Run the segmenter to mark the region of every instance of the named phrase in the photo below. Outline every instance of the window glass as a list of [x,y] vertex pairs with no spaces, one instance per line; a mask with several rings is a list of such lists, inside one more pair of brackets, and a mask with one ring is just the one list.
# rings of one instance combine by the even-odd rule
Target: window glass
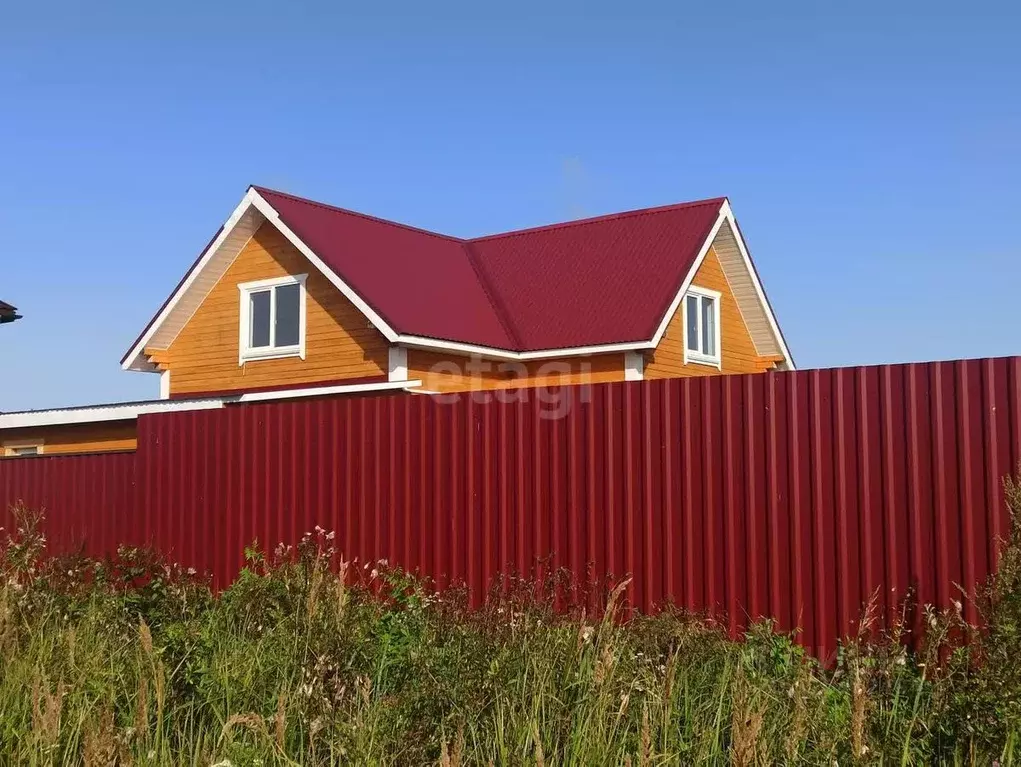
[[250,296],[250,321],[251,325],[250,344],[251,348],[258,348],[269,347],[271,343],[270,329],[271,325],[271,292],[267,291],[253,292]]
[[702,347],[701,351],[708,356],[714,356],[716,353],[715,345],[716,335],[716,314],[715,310],[716,302],[712,299],[708,297],[701,297],[702,319]]
[[699,313],[699,301],[697,296],[689,295],[686,299],[687,349],[694,351],[698,351],[699,347],[699,335],[698,331]]
[[21,447],[10,448],[10,451],[13,456],[32,456],[40,454],[38,446],[27,446]]
[[275,289],[276,295],[275,337],[274,342],[274,347],[298,346],[300,338],[300,286],[296,284],[279,286]]

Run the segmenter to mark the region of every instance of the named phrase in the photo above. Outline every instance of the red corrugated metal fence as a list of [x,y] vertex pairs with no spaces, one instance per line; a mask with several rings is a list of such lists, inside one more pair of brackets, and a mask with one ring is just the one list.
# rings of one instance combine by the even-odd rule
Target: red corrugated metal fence
[[84,552],[98,556],[115,551],[118,545],[126,543],[134,531],[133,517],[138,507],[135,480],[136,458],[135,453],[108,453],[96,455],[61,456],[0,460],[0,528],[5,528],[0,540],[5,540],[15,523],[11,512],[13,505],[23,503],[27,509],[44,512],[48,547],[52,551],[60,553]]
[[[725,613],[736,632],[752,617],[773,616],[782,628],[802,627],[804,644],[824,656],[854,627],[865,602],[876,592],[883,615],[892,618],[910,588],[921,601],[945,605],[992,571],[997,538],[1006,532],[1001,480],[1021,459],[1021,359],[1011,358],[569,387],[558,392],[559,400],[524,389],[521,401],[481,404],[468,395],[451,404],[421,395],[308,400],[141,417],[132,495],[129,456],[0,461],[0,503],[17,498],[18,472],[38,474],[24,492],[58,514],[54,521],[98,542],[150,542],[183,564],[212,572],[224,584],[239,570],[246,544],[292,542],[317,525],[336,532],[336,543],[348,558],[381,559],[433,576],[439,583],[466,582],[480,595],[500,572],[565,567],[582,576],[634,573],[629,596],[644,611],[666,602]],[[92,461],[110,500],[99,502],[72,468]]]

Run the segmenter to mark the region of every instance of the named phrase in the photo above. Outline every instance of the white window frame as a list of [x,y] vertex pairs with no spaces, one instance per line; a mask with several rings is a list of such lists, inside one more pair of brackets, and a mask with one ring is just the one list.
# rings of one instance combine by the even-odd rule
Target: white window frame
[[[3,442],[2,447],[1,455],[6,458],[35,457],[44,454],[44,439],[35,439],[33,440],[15,440]],[[33,455],[18,455],[14,451],[28,448],[35,448],[38,452]]]
[[[721,299],[722,295],[719,291],[692,285],[687,290],[682,301],[683,312],[682,317],[682,329],[684,356],[685,364],[690,363],[707,365],[722,369],[722,308]],[[688,348],[688,297],[693,295],[703,299],[709,299],[713,301],[715,316],[715,354],[709,355]],[[700,311],[697,320],[697,332],[700,340],[702,337],[702,319]]]
[[[239,351],[239,366],[243,366],[246,362],[295,357],[306,359],[306,323],[307,295],[306,284],[307,274],[290,276],[247,282],[238,285],[240,296]],[[251,294],[294,284],[299,285],[299,343],[293,346],[279,347],[274,346],[254,348],[250,346],[251,332]],[[270,314],[270,330],[271,344],[275,339],[276,293],[271,291]]]

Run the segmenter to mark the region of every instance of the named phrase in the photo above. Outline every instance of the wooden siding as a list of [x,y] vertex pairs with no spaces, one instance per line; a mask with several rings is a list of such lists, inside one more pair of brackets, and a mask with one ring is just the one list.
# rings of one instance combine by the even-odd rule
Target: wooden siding
[[[255,234],[221,278],[167,350],[145,350],[163,370],[170,370],[170,396],[224,392],[289,385],[303,385],[387,376],[388,345],[386,340],[348,299],[270,224],[266,222]],[[239,366],[239,284],[252,281],[307,273],[306,359],[293,358],[251,361]]]
[[120,421],[13,429],[0,430],[0,456],[8,457],[6,447],[12,444],[22,445],[41,440],[43,446],[42,455],[52,455],[89,453],[132,450],[136,449],[137,437],[136,420]]
[[421,380],[423,391],[450,392],[609,382],[624,380],[624,355],[611,354],[532,361],[525,363],[510,361],[486,360],[414,349],[408,349],[408,378]]
[[782,357],[782,348],[778,338],[774,334],[766,306],[761,301],[755,286],[752,271],[748,269],[734,233],[728,221],[721,228],[713,243],[713,249],[720,262],[723,271],[736,301],[741,308],[745,323],[757,353],[762,357],[773,356]]
[[714,249],[710,249],[693,280],[693,285],[721,292],[721,369],[714,366],[684,362],[684,341],[683,302],[679,306],[657,348],[646,355],[645,378],[649,379],[711,375],[763,372],[773,367],[778,358],[759,356],[742,316],[733,292]]

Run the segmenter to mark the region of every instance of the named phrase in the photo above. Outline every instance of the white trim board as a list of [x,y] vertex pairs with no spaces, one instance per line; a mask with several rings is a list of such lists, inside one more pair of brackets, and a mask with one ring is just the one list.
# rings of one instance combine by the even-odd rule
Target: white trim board
[[59,425],[83,424],[135,419],[144,414],[219,409],[232,404],[241,404],[279,400],[411,389],[422,385],[420,380],[383,382],[299,388],[262,392],[251,392],[227,397],[184,400],[134,402],[63,409],[0,414],[0,439],[4,430]]
[[766,316],[778,346],[785,361],[786,369],[795,371],[796,367],[774,314],[766,296],[744,240],[732,211],[729,201],[724,201],[722,212],[725,216],[754,286],[759,301]]
[[[261,214],[252,208],[256,191],[250,188],[244,197],[225,222],[219,233],[209,245],[148,327],[125,356],[122,362],[122,369],[150,372],[156,372],[156,367],[144,360],[144,350],[156,334],[160,331],[205,270],[227,240],[235,234],[235,230],[244,222],[244,230],[250,232],[245,241],[256,231],[262,222]],[[187,317],[191,316],[208,293],[208,289],[187,313]],[[209,289],[212,287],[230,264],[226,264]],[[187,323],[187,318],[178,323],[182,328]],[[237,247],[237,253],[244,247]]]
[[421,386],[421,380],[405,380],[370,383],[328,386],[272,391],[246,393],[225,401],[226,404],[260,402],[287,399],[316,397],[343,394],[370,392],[403,390],[413,387]]
[[404,347],[392,345],[388,351],[388,379],[391,381],[402,381],[407,380],[408,374],[407,349]]
[[625,381],[636,381],[644,379],[644,363],[645,365],[644,355],[640,352],[629,351],[625,353],[624,369],[625,367]]
[[580,347],[568,347],[557,349],[522,352],[516,352],[489,347],[433,339],[417,336],[403,335],[398,337],[398,342],[406,346],[425,349],[438,349],[499,359],[516,360],[531,360],[575,356],[580,356],[654,348],[650,341],[628,342]]

